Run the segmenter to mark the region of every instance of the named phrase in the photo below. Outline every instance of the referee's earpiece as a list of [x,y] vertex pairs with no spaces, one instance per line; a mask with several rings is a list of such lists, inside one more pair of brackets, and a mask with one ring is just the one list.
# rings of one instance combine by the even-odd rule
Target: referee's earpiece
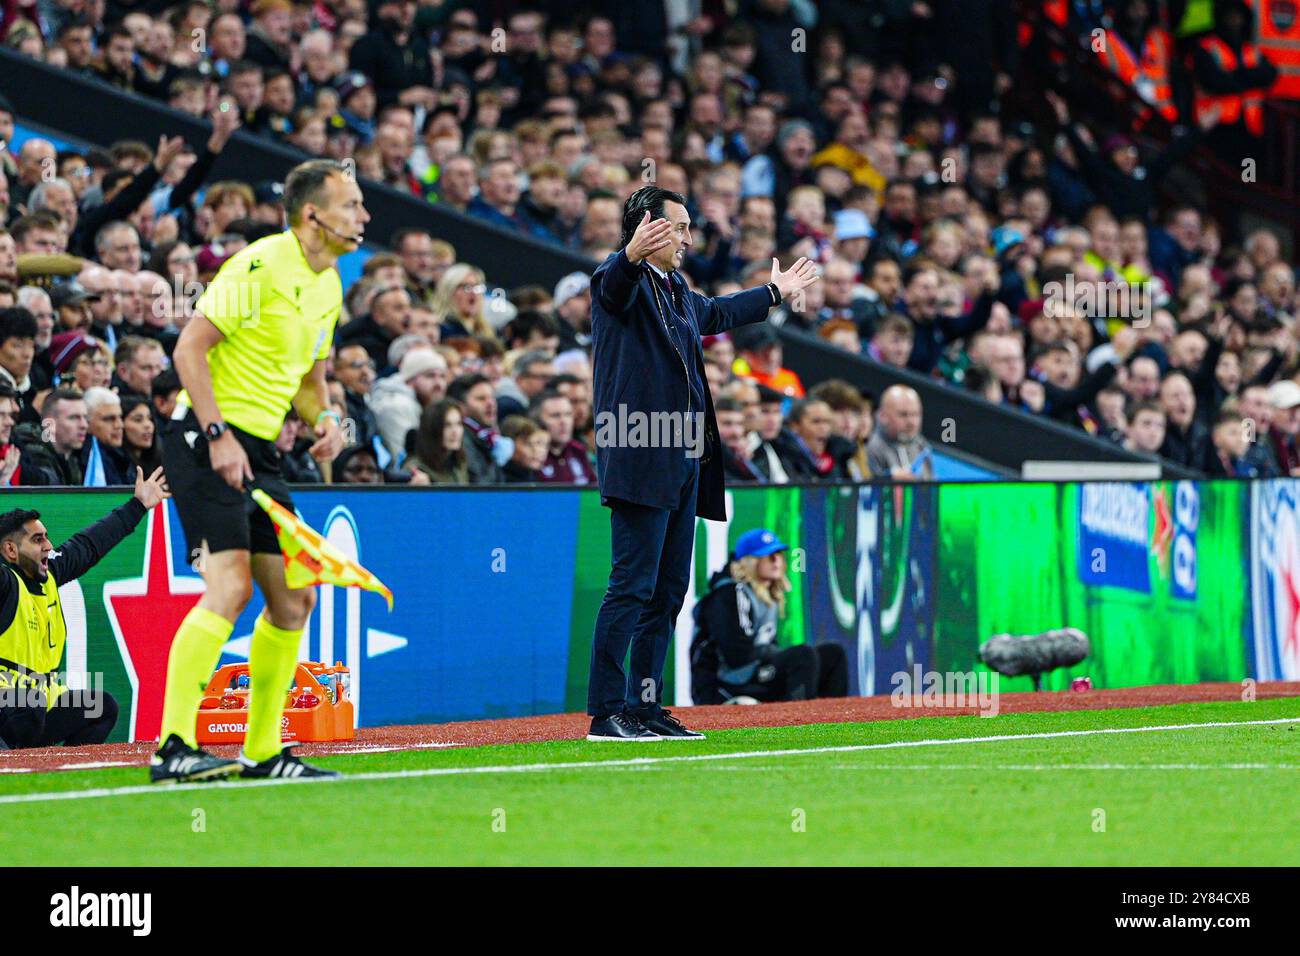
[[363,237],[359,235],[345,235],[336,231],[320,220],[313,210],[307,213],[309,219],[321,228],[335,237],[346,241],[355,243],[359,245],[363,241]]

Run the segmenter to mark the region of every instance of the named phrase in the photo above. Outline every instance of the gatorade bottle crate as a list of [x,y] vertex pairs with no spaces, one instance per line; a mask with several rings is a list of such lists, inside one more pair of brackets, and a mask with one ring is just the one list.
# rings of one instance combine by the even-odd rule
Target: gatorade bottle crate
[[[281,725],[281,739],[285,742],[326,742],[355,739],[354,708],[348,696],[351,672],[340,661],[331,668],[317,662],[300,662],[296,669],[293,688],[286,693]],[[247,663],[225,665],[215,672],[204,693],[198,713],[197,738],[199,744],[240,744],[244,741],[248,721],[249,667]]]

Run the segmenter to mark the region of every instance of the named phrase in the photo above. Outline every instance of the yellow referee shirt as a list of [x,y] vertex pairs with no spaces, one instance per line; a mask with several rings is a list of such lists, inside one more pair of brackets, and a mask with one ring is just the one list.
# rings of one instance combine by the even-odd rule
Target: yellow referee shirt
[[[342,305],[341,281],[335,268],[328,268],[318,273],[312,270],[293,231],[288,231],[254,242],[227,260],[194,306],[226,336],[208,354],[215,400],[224,420],[250,434],[273,442],[278,436],[292,400],[315,361],[328,357]],[[190,404],[186,393],[182,391],[177,401],[189,408]]]

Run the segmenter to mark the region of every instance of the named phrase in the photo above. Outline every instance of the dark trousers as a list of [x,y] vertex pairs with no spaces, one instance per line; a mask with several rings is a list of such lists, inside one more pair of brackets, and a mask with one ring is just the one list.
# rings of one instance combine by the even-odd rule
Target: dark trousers
[[118,715],[118,704],[108,692],[83,691],[78,693],[64,692],[51,708],[46,709],[44,692],[39,694],[39,699],[17,705],[0,707],[0,749],[6,747],[14,749],[63,745],[75,746],[103,743],[114,728]]
[[[648,718],[662,710],[663,670],[675,623],[686,594],[695,529],[699,468],[698,459],[685,459],[683,486],[677,507],[669,510],[613,500],[611,511],[612,565],[609,583],[595,623],[588,691],[588,713],[594,717],[607,717],[626,709]],[[622,664],[631,647],[630,667],[626,675]]]
[[721,684],[728,697],[746,695],[763,702],[794,701],[814,698],[846,696],[848,691],[847,658],[841,645],[829,643],[797,645],[774,653],[766,660],[766,668],[759,668],[766,680],[745,685]]

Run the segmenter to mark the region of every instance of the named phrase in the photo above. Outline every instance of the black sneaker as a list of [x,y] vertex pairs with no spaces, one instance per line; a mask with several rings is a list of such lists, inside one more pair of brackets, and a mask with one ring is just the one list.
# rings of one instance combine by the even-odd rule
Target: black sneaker
[[643,726],[653,733],[664,739],[683,740],[701,740],[706,739],[704,734],[688,729],[665,708],[656,716],[642,719]]
[[313,766],[304,762],[290,751],[294,745],[287,745],[278,755],[260,763],[255,762],[241,754],[238,761],[242,768],[241,778],[271,779],[309,778],[320,779],[335,779],[342,776],[341,772]]
[[175,734],[171,734],[163,745],[153,756],[150,763],[150,779],[152,783],[161,784],[202,781],[219,779],[238,773],[241,767],[238,761],[217,757],[201,749],[191,748]]
[[593,718],[589,732],[586,739],[590,741],[630,741],[645,742],[659,740],[661,737],[647,729],[639,720],[629,713],[623,712],[604,718]]

